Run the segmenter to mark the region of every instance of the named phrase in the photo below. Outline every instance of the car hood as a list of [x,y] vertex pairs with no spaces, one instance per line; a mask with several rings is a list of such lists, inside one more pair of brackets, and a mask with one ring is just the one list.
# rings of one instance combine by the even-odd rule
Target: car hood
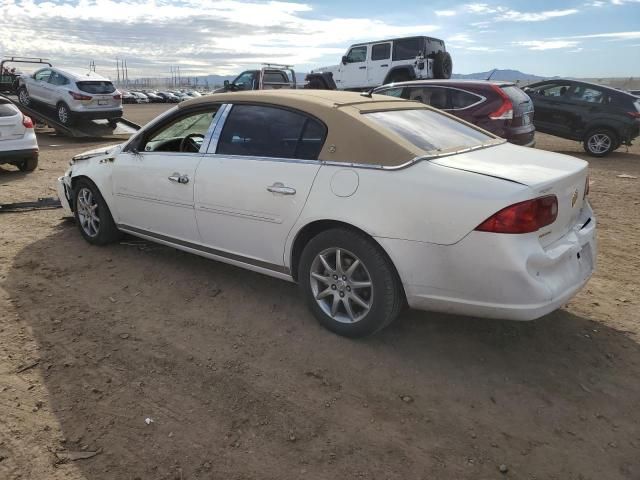
[[529,186],[538,186],[552,182],[560,178],[572,175],[587,168],[589,163],[573,157],[532,148],[516,146],[508,143],[500,145],[459,154],[434,158],[429,161],[439,165],[489,176],[514,182]]
[[117,150],[121,149],[123,144],[113,144],[115,145],[102,146],[98,148],[84,152],[73,157],[71,161],[80,161],[85,160],[99,156],[105,155],[109,155],[113,153]]

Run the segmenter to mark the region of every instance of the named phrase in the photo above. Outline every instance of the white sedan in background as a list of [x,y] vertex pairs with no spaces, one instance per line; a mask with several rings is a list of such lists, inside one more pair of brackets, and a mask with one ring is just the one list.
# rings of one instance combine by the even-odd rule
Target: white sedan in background
[[35,170],[38,164],[38,159],[39,149],[32,119],[24,115],[10,100],[0,97],[0,164],[12,164],[18,167],[21,171],[28,172]]
[[588,202],[587,163],[567,156],[515,146],[449,115],[422,104],[383,96],[366,96],[349,92],[280,90],[218,94],[184,102],[154,120],[123,145],[92,151],[74,158],[70,169],[59,180],[59,195],[66,209],[75,215],[81,235],[90,243],[101,245],[117,240],[123,232],[286,280],[298,282],[309,307],[322,324],[338,334],[355,337],[372,334],[394,320],[405,303],[414,308],[501,319],[535,320],[563,305],[583,287],[594,270],[596,251],[595,218]]

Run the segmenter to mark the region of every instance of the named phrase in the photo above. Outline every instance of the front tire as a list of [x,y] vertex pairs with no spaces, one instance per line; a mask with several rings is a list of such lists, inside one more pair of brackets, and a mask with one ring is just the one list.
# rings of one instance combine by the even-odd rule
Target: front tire
[[583,142],[583,146],[585,151],[592,156],[597,157],[603,157],[614,151],[619,145],[619,141],[614,133],[607,129],[597,129],[588,133]]
[[299,264],[298,277],[300,288],[313,314],[323,326],[333,332],[343,336],[354,338],[370,335],[382,329],[397,317],[404,303],[404,296],[401,285],[394,267],[382,249],[370,238],[360,233],[346,229],[339,228],[325,231],[310,240],[303,250]]
[[117,228],[112,216],[106,203],[95,184],[87,179],[79,179],[75,185],[73,194],[74,214],[77,223],[81,234],[86,241],[95,245],[103,245],[117,241],[122,237],[122,234]]

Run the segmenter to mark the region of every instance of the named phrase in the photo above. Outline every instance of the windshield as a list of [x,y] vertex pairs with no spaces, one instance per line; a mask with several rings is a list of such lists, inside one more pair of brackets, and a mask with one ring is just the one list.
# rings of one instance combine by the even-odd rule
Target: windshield
[[367,118],[390,130],[419,148],[428,152],[436,154],[441,151],[457,150],[481,146],[494,142],[495,137],[466,125],[459,121],[434,111],[425,109],[411,110],[385,111],[365,114]]

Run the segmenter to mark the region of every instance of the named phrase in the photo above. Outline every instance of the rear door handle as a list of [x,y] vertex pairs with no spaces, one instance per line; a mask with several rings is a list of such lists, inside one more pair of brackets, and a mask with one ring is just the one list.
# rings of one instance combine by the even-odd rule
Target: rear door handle
[[167,178],[171,181],[182,184],[186,184],[190,181],[188,175],[182,175],[176,172]]
[[382,67],[388,67],[388,64],[381,64],[383,65],[379,65]]
[[368,67],[364,66],[360,66],[362,67],[359,67],[359,69],[365,69]]
[[273,185],[266,187],[267,191],[274,193],[276,193],[286,195],[292,195],[296,194],[296,190],[294,188],[290,187],[286,187],[283,183],[279,182],[275,182]]

